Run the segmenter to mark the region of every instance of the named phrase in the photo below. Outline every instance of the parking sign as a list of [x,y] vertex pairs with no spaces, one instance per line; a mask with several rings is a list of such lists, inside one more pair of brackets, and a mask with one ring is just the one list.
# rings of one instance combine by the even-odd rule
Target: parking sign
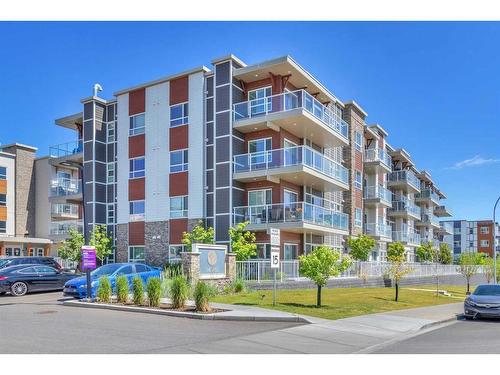
[[279,268],[280,260],[280,248],[278,247],[271,247],[271,268]]
[[274,246],[279,247],[280,245],[280,229],[274,228],[270,228],[269,235],[270,233],[270,243],[272,247]]

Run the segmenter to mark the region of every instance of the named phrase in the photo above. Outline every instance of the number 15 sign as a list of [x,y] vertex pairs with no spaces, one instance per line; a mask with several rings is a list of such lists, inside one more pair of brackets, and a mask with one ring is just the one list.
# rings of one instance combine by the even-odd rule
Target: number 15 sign
[[278,247],[271,247],[271,268],[279,268],[280,260],[280,248]]

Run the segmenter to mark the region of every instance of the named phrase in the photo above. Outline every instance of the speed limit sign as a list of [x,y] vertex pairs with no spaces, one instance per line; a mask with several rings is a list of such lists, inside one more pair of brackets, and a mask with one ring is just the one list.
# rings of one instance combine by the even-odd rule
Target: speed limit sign
[[271,268],[279,268],[280,260],[280,248],[278,247],[271,247]]

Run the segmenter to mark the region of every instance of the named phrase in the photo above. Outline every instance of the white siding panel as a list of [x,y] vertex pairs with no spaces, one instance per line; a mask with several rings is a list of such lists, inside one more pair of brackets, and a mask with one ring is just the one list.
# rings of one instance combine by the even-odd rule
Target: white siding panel
[[129,223],[128,177],[129,167],[128,140],[129,124],[129,95],[127,93],[117,97],[117,128],[116,132],[117,140],[117,165],[116,169],[117,185],[117,224]]

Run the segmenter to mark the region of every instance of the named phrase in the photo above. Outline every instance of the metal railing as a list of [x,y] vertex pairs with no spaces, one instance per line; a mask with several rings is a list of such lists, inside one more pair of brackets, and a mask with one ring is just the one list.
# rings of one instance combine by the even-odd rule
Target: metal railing
[[50,187],[50,194],[52,197],[61,196],[66,196],[79,194],[82,192],[81,179],[65,178],[60,177],[52,180]]
[[381,185],[376,185],[378,186],[366,186],[364,189],[364,199],[380,199],[384,201],[389,204],[391,204],[392,200],[393,193],[392,192]]
[[63,269],[68,270],[74,270],[77,268],[78,264],[78,262],[72,261],[67,259],[63,259],[60,257],[54,257],[55,260],[60,264]]
[[413,244],[420,245],[421,243],[421,237],[419,233],[418,232],[404,231],[393,231],[392,233],[392,237],[393,241],[410,243]]
[[234,173],[267,170],[298,165],[305,165],[326,176],[337,180],[346,184],[348,183],[348,170],[344,167],[331,159],[307,146],[295,146],[297,147],[284,148],[266,151],[236,155],[233,159],[234,167]]
[[440,197],[439,199],[439,195],[430,189],[424,189],[419,193],[415,194],[415,199],[429,199],[436,203],[436,204],[439,203]]
[[446,213],[451,216],[453,216],[453,214],[451,210],[447,207],[444,205],[438,205],[440,206],[436,206],[434,210],[435,213]]
[[69,234],[69,230],[71,229],[75,229],[82,234],[83,230],[83,222],[80,220],[65,220],[63,221],[55,221],[50,223],[50,234],[53,235],[65,235]]
[[65,203],[53,203],[51,206],[51,214],[55,216],[67,216],[78,217],[79,213],[79,207],[77,204]]
[[77,141],[72,141],[56,145],[50,146],[49,149],[49,155],[56,158],[66,156],[77,154],[83,152],[83,140],[75,140]]
[[421,218],[421,222],[437,226],[441,225],[439,223],[438,217],[434,216],[432,212],[428,210],[423,210],[422,213]]
[[337,114],[325,106],[311,95],[304,90],[297,90],[292,92],[288,92],[238,103],[233,105],[233,118],[235,122],[242,120],[259,117],[273,113],[284,112],[300,108],[305,110],[318,119],[347,141],[348,141],[348,124]]
[[387,181],[390,182],[405,182],[414,187],[415,189],[420,190],[420,181],[417,177],[412,171],[408,170],[402,170],[398,171],[394,171],[392,172],[387,174]]
[[405,197],[400,197],[392,201],[392,207],[388,209],[391,212],[406,212],[413,215],[417,217],[421,217],[421,208]]
[[331,228],[344,230],[348,230],[349,215],[329,209],[303,202],[298,202],[294,203],[283,203],[262,205],[235,207],[234,212],[235,223],[240,223],[248,220],[252,224],[285,223],[297,223],[304,222]]
[[449,235],[453,234],[453,224],[449,222],[441,222],[439,223],[440,227],[440,231],[444,233],[451,234]]
[[378,148],[370,148],[365,150],[365,162],[371,162],[378,161],[382,163],[388,167],[391,168],[391,160],[392,160],[390,156],[384,149]]
[[392,226],[387,224],[381,223],[369,223],[365,224],[365,234],[373,236],[380,236],[388,238],[392,238]]

